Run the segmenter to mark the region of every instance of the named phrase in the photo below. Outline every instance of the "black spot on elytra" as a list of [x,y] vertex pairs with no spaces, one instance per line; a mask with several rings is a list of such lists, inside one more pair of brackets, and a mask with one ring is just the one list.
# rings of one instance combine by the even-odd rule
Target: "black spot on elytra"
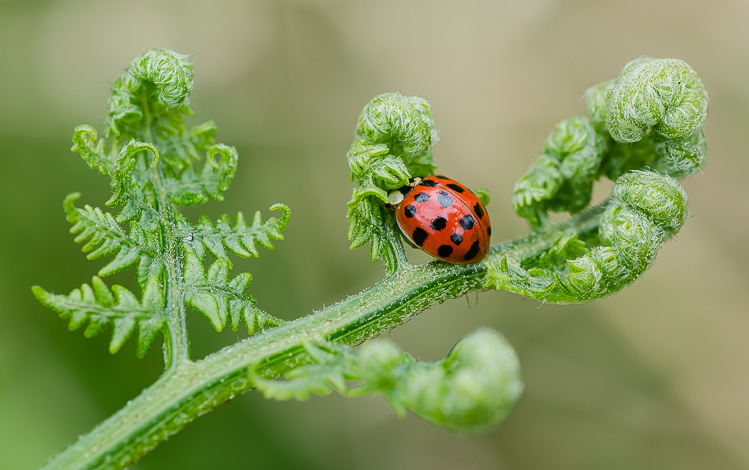
[[427,193],[421,192],[417,194],[416,194],[414,198],[415,201],[418,202],[425,202],[429,200],[429,196]]
[[415,216],[416,212],[416,208],[414,205],[408,204],[404,209],[404,214],[407,218],[411,218]]
[[464,189],[459,185],[454,183],[450,183],[446,185],[453,190],[458,193],[463,193],[464,191]]
[[459,220],[459,224],[465,231],[469,230],[473,228],[475,224],[475,220],[472,215],[468,214],[466,214]]
[[449,180],[451,179],[447,177],[442,175],[435,175],[434,177],[440,179],[445,180]]
[[438,249],[437,251],[439,256],[443,257],[447,257],[451,255],[453,251],[452,247],[448,245],[441,245]]
[[491,227],[487,227],[487,235],[491,236],[492,232],[492,231]]
[[466,261],[468,261],[474,258],[478,253],[480,248],[479,243],[480,242],[476,241],[471,245],[471,247],[469,250],[465,255],[463,259]]
[[440,204],[443,208],[448,208],[453,203],[453,199],[447,192],[441,191],[438,195],[438,200]]
[[419,246],[423,246],[423,245],[425,241],[428,236],[428,233],[423,229],[419,227],[418,227],[413,231],[412,236],[412,238],[414,242],[415,243]]
[[431,222],[431,226],[434,230],[439,231],[445,228],[447,220],[443,217],[437,217]]
[[432,180],[422,180],[422,181],[420,184],[420,185],[430,187],[435,187],[437,184],[438,183]]
[[463,240],[463,236],[457,233],[453,233],[450,238],[451,241],[457,246],[461,244]]
[[484,211],[480,203],[478,201],[474,206],[474,211],[480,220],[484,215]]

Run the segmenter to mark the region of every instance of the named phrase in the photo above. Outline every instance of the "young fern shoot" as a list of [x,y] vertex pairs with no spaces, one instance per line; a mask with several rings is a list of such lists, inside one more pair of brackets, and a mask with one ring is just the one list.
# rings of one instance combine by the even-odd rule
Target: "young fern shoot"
[[[111,327],[110,353],[116,353],[137,330],[137,355],[142,358],[161,333],[166,364],[163,377],[48,463],[47,468],[125,468],[200,415],[253,388],[274,399],[301,399],[335,390],[346,395],[379,394],[401,415],[409,411],[427,421],[458,432],[485,432],[497,426],[510,412],[523,391],[518,357],[500,333],[483,328],[460,340],[442,361],[421,362],[386,339],[373,341],[357,349],[353,347],[395,327],[432,305],[476,291],[504,289],[549,302],[574,303],[611,295],[635,280],[652,264],[662,243],[677,234],[687,215],[686,194],[676,179],[698,172],[705,160],[707,95],[696,73],[681,60],[641,58],[627,64],[618,78],[592,88],[585,94],[589,117],[574,116],[557,124],[536,162],[516,184],[512,201],[517,213],[528,220],[532,231],[527,237],[491,246],[482,261],[454,264],[438,260],[418,266],[409,263],[389,193],[420,187],[453,188],[451,200],[471,190],[444,177],[426,178],[436,171],[432,147],[438,140],[428,101],[391,92],[377,96],[363,108],[348,156],[350,177],[356,184],[346,212],[352,249],[369,243],[372,262],[383,261],[386,277],[374,286],[323,309],[287,323],[261,310],[246,292],[251,278],[248,272],[230,276],[231,256],[258,257],[260,247],[271,249],[289,223],[290,209],[281,203],[270,207],[281,214],[263,221],[258,211],[249,223],[242,214],[189,222],[178,208],[222,198],[235,174],[238,158],[234,147],[214,143],[215,127],[212,121],[187,129],[182,117],[193,115],[188,103],[193,84],[192,66],[186,56],[157,48],[135,58],[113,86],[103,140],[92,126],[78,126],[73,133],[73,148],[89,166],[110,178],[113,195],[106,206],[120,208],[114,213],[76,204],[77,192],[66,197],[63,206],[73,232],[90,259],[110,258],[93,280],[64,296],[34,286],[35,296],[89,338]],[[217,331],[244,323],[252,336],[199,360],[192,360],[186,318],[189,308],[202,314]],[[474,218],[450,239],[457,243],[485,213],[489,193],[477,189],[459,213]],[[589,207],[593,182],[604,177],[616,181],[610,199],[596,207]],[[107,286],[101,278],[133,267],[140,295],[119,285]],[[557,226],[549,222],[549,211],[567,211],[573,216]],[[429,230],[445,229],[445,217]],[[487,217],[482,239],[491,235]]]
[[[488,262],[489,272],[487,285],[556,303],[573,303],[602,297],[617,292],[640,276],[651,266],[662,243],[675,235],[683,224],[687,214],[687,194],[674,178],[688,177],[701,169],[706,155],[705,123],[707,115],[708,95],[695,71],[682,60],[642,57],[627,63],[618,78],[591,88],[586,92],[586,103],[590,117],[574,116],[559,123],[548,137],[545,150],[515,186],[512,200],[516,212],[528,220],[534,233],[557,236],[549,250],[532,257],[505,255]],[[568,211],[582,221],[596,215],[597,223],[586,231],[562,232],[548,222],[548,211]],[[611,198],[601,206],[581,212],[590,202],[593,183],[604,176],[615,182]]]
[[[290,211],[283,203],[271,206],[282,213],[281,219],[271,218],[263,223],[258,212],[249,226],[240,212],[233,227],[228,216],[223,216],[215,223],[203,217],[198,224],[191,224],[178,212],[178,207],[202,203],[210,199],[221,200],[235,173],[238,157],[234,147],[214,143],[215,127],[210,121],[187,130],[182,116],[192,114],[188,101],[193,83],[192,66],[186,56],[163,50],[152,50],[133,60],[129,69],[115,81],[108,106],[107,133],[108,140],[98,139],[96,129],[83,124],[75,129],[72,150],[79,153],[92,169],[97,169],[110,178],[113,195],[106,205],[121,207],[116,216],[87,205],[80,209],[74,203],[81,196],[75,192],[65,199],[64,208],[77,242],[85,242],[83,249],[91,260],[113,256],[92,281],[67,295],[54,295],[37,286],[32,290],[39,300],[67,319],[71,330],[87,325],[83,334],[90,338],[112,325],[110,352],[115,353],[134,332],[138,330],[138,356],[142,357],[160,333],[164,333],[165,356],[171,368],[189,359],[189,343],[185,326],[186,305],[191,307],[206,317],[218,332],[228,324],[236,331],[242,321],[250,333],[284,323],[255,307],[255,300],[245,293],[251,276],[244,272],[229,280],[230,262],[227,251],[242,257],[258,256],[257,246],[273,249],[272,239],[282,240],[281,232],[289,222]],[[144,293],[141,302],[130,290],[118,285],[108,287],[100,278],[136,267],[137,284]],[[206,251],[215,259],[205,270]]]

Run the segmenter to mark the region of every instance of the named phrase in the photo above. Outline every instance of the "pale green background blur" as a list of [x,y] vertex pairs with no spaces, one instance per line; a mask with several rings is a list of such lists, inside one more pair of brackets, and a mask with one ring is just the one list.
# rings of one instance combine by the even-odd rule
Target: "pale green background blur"
[[[711,95],[706,172],[687,181],[691,216],[675,241],[665,245],[654,267],[637,283],[614,297],[579,306],[552,306],[497,291],[451,301],[427,311],[390,334],[403,348],[424,359],[441,358],[461,336],[483,325],[500,330],[519,351],[527,390],[511,417],[499,429],[482,436],[458,436],[409,416],[401,421],[380,399],[330,396],[301,403],[268,401],[252,392],[198,420],[160,446],[133,468],[318,469],[749,469],[749,313],[749,160],[746,153],[749,130],[749,1],[673,1],[371,1],[50,1],[4,0],[0,5],[0,201],[0,468],[35,468],[123,405],[159,375],[163,363],[159,345],[138,361],[132,341],[115,357],[106,353],[107,334],[88,340],[35,301],[29,288],[34,283],[65,294],[89,279],[104,263],[87,261],[68,231],[60,203],[67,193],[80,190],[86,203],[102,205],[109,195],[108,182],[69,151],[73,126],[84,122],[102,128],[109,85],[134,56],[155,46],[195,55],[194,124],[211,118],[218,124],[218,141],[238,147],[241,165],[224,204],[212,202],[186,214],[251,213],[281,200],[293,208],[292,221],[277,249],[235,266],[254,273],[250,291],[265,310],[290,320],[369,286],[382,276],[382,267],[370,263],[365,249],[349,251],[344,214],[351,189],[345,157],[361,107],[375,94],[394,90],[429,98],[442,139],[435,150],[439,170],[471,186],[490,188],[495,243],[527,233],[526,224],[512,213],[509,200],[513,184],[542,148],[547,134],[558,120],[584,111],[581,96],[587,87],[616,76],[624,63],[641,55],[683,58],[698,71]],[[202,317],[190,320],[195,358],[242,336],[228,331],[217,335]],[[129,283],[130,272],[110,282]]]

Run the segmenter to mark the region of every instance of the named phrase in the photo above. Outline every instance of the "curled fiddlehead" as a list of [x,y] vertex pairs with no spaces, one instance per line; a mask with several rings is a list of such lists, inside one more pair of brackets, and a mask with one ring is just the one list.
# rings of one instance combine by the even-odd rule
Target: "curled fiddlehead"
[[[612,294],[635,280],[653,263],[660,245],[678,232],[687,216],[687,195],[675,179],[691,175],[702,167],[706,152],[705,124],[708,101],[707,93],[693,69],[681,60],[642,57],[627,64],[618,78],[590,88],[585,99],[590,117],[576,116],[561,122],[549,136],[545,151],[514,187],[513,204],[517,213],[528,220],[538,243],[545,246],[541,252],[529,256],[498,252],[489,262],[488,285],[551,302],[574,303]],[[590,202],[592,186],[602,176],[615,181],[611,198],[601,206],[582,212]],[[578,215],[566,223],[554,227],[548,220],[549,211],[565,211]]]
[[268,398],[305,400],[312,394],[326,394],[334,390],[346,395],[376,394],[381,396],[402,416],[409,411],[429,422],[460,432],[484,432],[493,428],[507,416],[519,398],[523,389],[518,358],[509,343],[495,330],[482,329],[472,333],[458,342],[444,359],[434,362],[419,361],[401,350],[388,339],[367,343],[359,351],[329,343],[306,343],[305,348],[314,361],[289,373],[284,381],[256,379],[256,383]]
[[385,93],[375,97],[365,106],[359,117],[355,140],[347,154],[351,180],[359,183],[348,204],[349,236],[352,248],[357,248],[371,241],[371,258],[373,262],[383,258],[388,273],[392,273],[406,262],[401,243],[391,210],[385,206],[388,202],[388,191],[407,185],[411,177],[431,175],[435,168],[431,147],[439,140],[431,116],[431,107],[427,101],[418,97],[405,97],[398,93]]
[[[561,232],[548,250],[534,259],[524,259],[507,255],[489,265],[489,285],[546,301],[561,303],[575,303],[610,295],[632,282],[651,266],[662,243],[677,233],[687,216],[687,199],[685,191],[675,179],[657,172],[636,170],[624,174],[617,180],[611,197],[601,217],[598,234]],[[583,236],[589,236],[588,243],[583,241]]]

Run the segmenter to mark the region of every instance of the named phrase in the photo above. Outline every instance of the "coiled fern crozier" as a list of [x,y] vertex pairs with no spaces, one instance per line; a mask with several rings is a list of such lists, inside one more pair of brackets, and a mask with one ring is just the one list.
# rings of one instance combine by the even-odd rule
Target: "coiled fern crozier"
[[[70,194],[62,204],[73,232],[90,259],[110,259],[92,280],[64,296],[34,286],[35,297],[89,337],[111,329],[110,352],[115,354],[130,337],[136,336],[139,357],[162,337],[166,371],[153,385],[48,463],[48,468],[124,468],[196,418],[240,394],[256,388],[272,399],[301,399],[335,390],[346,395],[379,394],[401,415],[409,411],[434,424],[460,432],[482,432],[494,428],[511,410],[523,391],[518,358],[502,335],[484,328],[459,341],[442,361],[420,362],[387,340],[351,347],[391,329],[434,304],[475,291],[503,289],[548,302],[576,303],[614,294],[643,274],[653,263],[661,244],[679,231],[687,214],[687,195],[677,180],[701,170],[706,152],[705,125],[708,97],[697,74],[682,60],[641,57],[627,64],[618,78],[590,88],[584,97],[589,116],[574,116],[560,122],[549,135],[544,150],[514,188],[512,202],[517,213],[530,223],[530,235],[492,246],[483,262],[461,265],[435,261],[421,265],[409,265],[387,192],[435,172],[432,147],[438,141],[428,101],[391,92],[374,97],[363,109],[348,157],[351,178],[356,184],[346,212],[352,249],[369,243],[372,261],[383,260],[386,277],[373,287],[289,323],[259,309],[247,290],[251,277],[247,272],[230,277],[231,256],[259,256],[259,248],[272,249],[290,220],[290,208],[280,203],[269,208],[278,214],[263,221],[261,213],[188,221],[178,208],[221,198],[236,172],[238,157],[233,147],[213,142],[216,129],[212,121],[187,129],[182,117],[192,115],[189,100],[193,85],[192,65],[186,56],[167,50],[152,50],[134,59],[113,85],[103,139],[87,124],[74,129],[73,148],[89,166],[110,178],[113,195],[107,203],[115,212],[75,204],[80,194]],[[191,309],[203,315],[216,330],[244,325],[252,336],[199,360],[191,360],[186,318]],[[140,293],[103,282],[102,277],[133,268]],[[603,204],[589,208],[593,183],[603,177],[614,181],[612,194]],[[570,212],[567,222],[551,224],[549,212]]]

